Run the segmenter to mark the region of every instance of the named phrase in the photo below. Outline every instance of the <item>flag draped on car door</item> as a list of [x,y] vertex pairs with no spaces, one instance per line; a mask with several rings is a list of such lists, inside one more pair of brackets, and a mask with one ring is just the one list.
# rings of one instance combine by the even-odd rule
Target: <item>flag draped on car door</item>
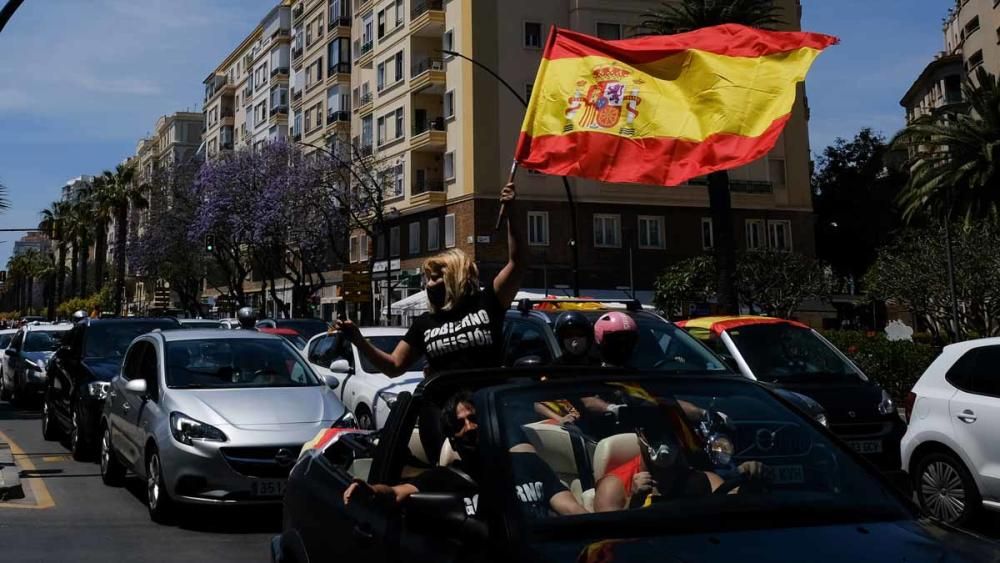
[[775,144],[792,113],[797,83],[803,81],[813,61],[825,48],[838,42],[836,38],[815,33],[766,31],[738,25],[722,25],[675,35],[608,41],[558,28],[551,29],[535,82],[516,151],[516,160],[524,167],[549,174],[585,177],[607,181],[675,186],[697,176],[746,164],[764,156]]

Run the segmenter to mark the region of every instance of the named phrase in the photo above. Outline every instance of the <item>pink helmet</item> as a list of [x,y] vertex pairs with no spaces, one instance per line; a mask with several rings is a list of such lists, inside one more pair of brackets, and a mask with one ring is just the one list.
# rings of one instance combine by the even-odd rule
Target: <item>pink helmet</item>
[[594,327],[595,340],[599,346],[603,362],[607,365],[612,366],[624,367],[630,364],[633,352],[638,340],[638,328],[634,318],[622,312],[610,312],[603,315],[595,322]]
[[637,333],[637,326],[634,320],[629,315],[619,312],[610,312],[603,315],[595,322],[594,327],[595,340],[599,344],[603,343],[607,335],[612,333],[625,332]]

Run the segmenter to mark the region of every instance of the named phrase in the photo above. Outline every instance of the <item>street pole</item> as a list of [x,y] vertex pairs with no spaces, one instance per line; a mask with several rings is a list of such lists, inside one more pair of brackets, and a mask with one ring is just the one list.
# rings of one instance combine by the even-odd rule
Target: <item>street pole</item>
[[[569,207],[571,226],[571,236],[569,242],[571,249],[571,263],[574,297],[580,297],[579,270],[579,256],[577,242],[577,219],[575,202],[573,198],[571,187],[566,176],[561,176]],[[460,58],[469,62],[488,73],[507,89],[527,109],[528,103],[522,95],[492,69],[481,63],[456,51],[441,49],[442,53]]]

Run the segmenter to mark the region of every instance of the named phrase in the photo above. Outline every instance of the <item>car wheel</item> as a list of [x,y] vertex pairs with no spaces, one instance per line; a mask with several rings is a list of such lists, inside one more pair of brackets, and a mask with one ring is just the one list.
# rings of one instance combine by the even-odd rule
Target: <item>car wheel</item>
[[121,485],[124,480],[126,472],[126,468],[119,460],[111,442],[111,434],[110,429],[105,423],[102,434],[100,453],[100,468],[102,480],[105,485],[117,487]]
[[173,512],[173,505],[165,486],[162,461],[158,451],[154,448],[147,458],[146,476],[147,490],[147,504],[151,521],[162,524],[170,522]]
[[71,408],[70,448],[73,459],[77,461],[88,461],[89,455],[89,451],[83,435],[82,420],[79,403],[75,403]]
[[355,410],[355,415],[357,422],[359,428],[363,430],[375,430],[375,423],[373,415],[366,405],[361,404]]
[[46,398],[42,403],[42,411],[41,415],[42,433],[43,439],[50,441],[57,441],[60,437],[59,429],[54,420],[54,414],[49,402]]
[[11,392],[7,389],[4,376],[0,373],[0,401],[10,401],[11,397]]
[[982,503],[980,494],[972,477],[961,461],[952,455],[944,453],[933,453],[921,459],[916,467],[914,485],[920,505],[931,517],[953,525],[963,525],[969,523],[981,509]]

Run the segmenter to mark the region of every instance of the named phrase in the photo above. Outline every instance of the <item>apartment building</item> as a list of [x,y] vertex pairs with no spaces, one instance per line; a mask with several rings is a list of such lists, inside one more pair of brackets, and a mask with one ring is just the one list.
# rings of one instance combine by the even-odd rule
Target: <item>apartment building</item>
[[204,79],[203,117],[204,129],[202,137],[206,158],[216,157],[222,151],[231,150],[239,146],[248,146],[252,144],[252,136],[253,110],[248,100],[253,101],[254,85],[253,69],[254,65],[253,48],[260,44],[260,40],[264,33],[261,23]]
[[956,0],[943,24],[944,49],[927,65],[899,102],[906,110],[908,123],[922,116],[952,108],[962,103],[961,83],[981,66],[994,75],[1000,75],[1000,0]]

